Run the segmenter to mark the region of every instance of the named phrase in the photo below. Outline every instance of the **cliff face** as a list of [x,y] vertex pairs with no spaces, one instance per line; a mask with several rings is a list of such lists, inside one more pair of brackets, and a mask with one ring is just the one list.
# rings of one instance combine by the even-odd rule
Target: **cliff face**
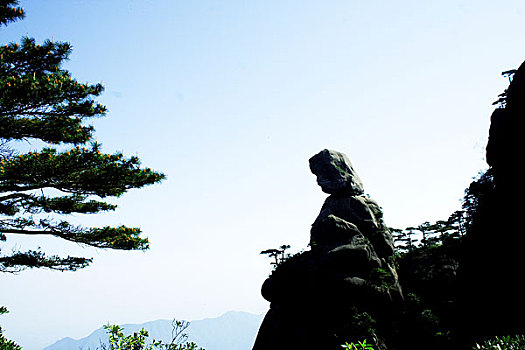
[[517,333],[525,331],[525,301],[523,296],[522,277],[525,270],[525,262],[523,250],[525,243],[525,230],[522,221],[525,208],[523,201],[524,189],[523,172],[519,168],[525,149],[524,127],[525,121],[525,61],[514,74],[501,107],[496,109],[492,114],[487,149],[487,163],[491,166],[486,174],[479,180],[471,184],[467,196],[471,219],[464,251],[464,260],[461,271],[460,302],[462,317],[463,332],[470,336]]
[[[490,169],[468,187],[464,200],[467,234],[458,241],[430,249],[419,249],[402,257],[399,261],[400,280],[408,296],[415,295],[420,299],[421,308],[427,309],[436,316],[436,324],[410,335],[410,329],[416,330],[418,323],[411,313],[404,321],[404,338],[415,340],[429,348],[471,349],[473,344],[489,337],[513,334],[523,334],[525,330],[525,303],[522,284],[525,262],[523,250],[525,243],[525,230],[521,221],[525,208],[523,203],[524,183],[521,170],[518,166],[525,149],[523,133],[525,129],[525,62],[514,73],[510,84],[500,100],[500,106],[492,112],[486,158]],[[447,336],[440,339],[435,337],[437,331]],[[403,344],[402,349],[412,349],[411,344]],[[441,346],[437,341],[442,341],[447,346]]]
[[489,140],[487,145],[486,154],[487,162],[493,170],[495,179],[498,184],[498,192],[504,192],[513,191],[518,188],[523,190],[523,181],[519,181],[520,173],[517,167],[520,159],[523,155],[524,148],[523,137],[525,122],[525,62],[523,62],[519,68],[513,74],[511,83],[505,93],[505,100],[501,107],[496,109],[491,116],[491,123],[489,133]]
[[297,255],[278,265],[273,273],[263,284],[262,296],[272,303],[260,329],[253,350],[306,349],[340,349],[340,344],[365,338],[374,343],[377,349],[384,349],[395,307],[403,300],[394,263],[394,249],[391,235],[383,221],[381,209],[376,202],[364,195],[362,183],[345,154],[333,151],[324,150],[310,159],[310,167],[323,191],[329,194],[312,226],[310,237],[311,250]]

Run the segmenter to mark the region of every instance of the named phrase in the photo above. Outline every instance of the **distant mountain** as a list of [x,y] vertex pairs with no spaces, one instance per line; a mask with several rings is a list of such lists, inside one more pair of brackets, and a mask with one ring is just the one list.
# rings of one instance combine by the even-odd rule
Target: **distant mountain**
[[[217,318],[211,318],[200,320],[191,321],[190,325],[185,332],[189,336],[188,341],[192,341],[207,350],[251,350],[259,327],[262,321],[263,315],[256,315],[244,312],[230,311]],[[71,338],[64,338],[42,350],[95,350],[100,346],[101,342],[107,341],[108,337],[105,329],[102,327],[84,338],[76,340]],[[169,341],[172,331],[171,320],[157,320],[140,324],[131,324],[121,325],[124,329],[124,334],[130,334],[138,331],[143,328],[149,331],[150,339],[154,338],[157,340]]]

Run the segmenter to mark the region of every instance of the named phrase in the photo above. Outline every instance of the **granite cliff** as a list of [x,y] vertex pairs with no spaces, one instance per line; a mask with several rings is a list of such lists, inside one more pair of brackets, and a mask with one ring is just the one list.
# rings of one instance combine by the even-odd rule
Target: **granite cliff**
[[523,134],[525,130],[525,62],[516,70],[505,72],[511,80],[509,87],[500,95],[499,106],[492,114],[486,153],[487,162],[490,167],[478,180],[473,182],[468,189],[466,198],[470,217],[470,223],[465,243],[460,283],[461,331],[471,338],[503,334],[522,334],[525,329],[525,302],[523,296],[522,277],[525,270],[525,261],[523,257],[523,248],[525,244],[525,234],[521,220],[525,208],[523,204],[524,186],[523,175],[519,168],[520,160],[525,151]]

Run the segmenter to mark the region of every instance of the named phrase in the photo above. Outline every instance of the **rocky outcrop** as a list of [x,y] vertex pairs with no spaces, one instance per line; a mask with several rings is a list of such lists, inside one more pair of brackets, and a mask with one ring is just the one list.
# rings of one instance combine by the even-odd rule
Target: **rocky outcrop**
[[272,304],[260,328],[253,350],[307,349],[340,349],[341,343],[365,339],[374,343],[377,349],[385,349],[385,341],[389,336],[391,320],[399,303],[403,298],[394,263],[394,248],[391,235],[383,220],[381,209],[375,201],[364,195],[363,185],[345,154],[331,150],[324,150],[310,159],[310,167],[323,191],[329,194],[311,228],[310,250],[296,255],[279,264],[262,286],[262,296]]
[[525,61],[514,73],[508,89],[501,95],[500,105],[492,114],[486,158],[490,168],[481,178],[471,184],[467,193],[467,208],[470,219],[464,250],[464,254],[460,277],[461,332],[471,337],[518,333],[522,333],[525,328],[525,302],[523,296],[522,276],[525,269],[525,261],[523,257],[523,248],[525,244],[525,231],[521,222],[525,208],[523,197],[525,193],[525,183],[523,179],[523,172],[518,168],[525,150],[523,134],[525,130]]
[[362,183],[356,172],[354,170],[347,156],[341,153],[325,149],[316,155],[312,157],[309,161],[311,172],[317,176],[317,182],[324,192],[329,194],[350,195],[363,195],[364,191]]

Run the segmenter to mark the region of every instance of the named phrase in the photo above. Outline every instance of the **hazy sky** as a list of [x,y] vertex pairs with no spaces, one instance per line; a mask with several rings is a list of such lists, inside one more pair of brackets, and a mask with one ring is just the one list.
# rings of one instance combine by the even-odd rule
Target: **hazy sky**
[[165,172],[168,177],[162,184],[130,192],[118,200],[119,210],[93,217],[77,215],[73,220],[90,225],[122,224],[141,227],[152,243],[149,252],[100,251],[51,238],[35,240],[8,236],[8,243],[23,248],[42,247],[46,252],[94,257],[93,265],[75,273],[29,270],[16,275],[0,275],[0,303],[12,311],[0,318],[7,335],[28,350],[39,350],[62,337],[82,338],[105,323],[138,323],[161,318],[196,319],[215,316],[232,309],[262,314],[269,306],[260,294],[260,286],[270,271],[269,260],[258,252],[287,243],[297,250],[307,247],[309,230],[325,198],[308,168],[308,159],[325,147],[346,152],[365,185],[365,189],[383,208],[387,225],[400,228],[446,217],[459,207],[464,188],[484,165],[484,152],[493,102],[509,83],[499,73],[518,67],[525,58],[525,3],[521,0],[362,1],[358,0],[301,1],[181,0],[20,0],[27,13],[27,19],[0,29],[0,44],[18,40],[23,36],[71,42],[74,50],[67,67],[80,82],[102,82],[107,89],[100,100],[110,109],[107,118],[95,120],[96,136],[106,153],[120,150],[129,155],[139,155],[145,165]]

